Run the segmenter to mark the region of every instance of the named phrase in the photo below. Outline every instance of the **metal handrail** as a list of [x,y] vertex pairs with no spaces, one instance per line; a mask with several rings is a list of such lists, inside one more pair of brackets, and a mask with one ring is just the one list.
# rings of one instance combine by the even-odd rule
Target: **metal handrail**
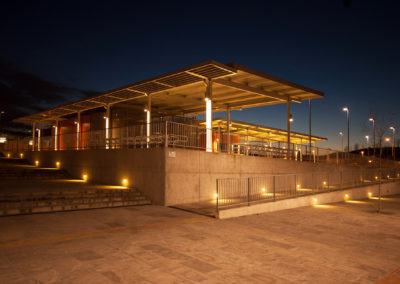
[[335,172],[317,172],[298,174],[285,174],[269,175],[241,178],[226,178],[216,179],[216,189],[215,202],[217,212],[226,208],[241,206],[248,206],[259,203],[268,202],[308,195],[340,190],[357,186],[391,182],[400,180],[400,168],[387,168],[383,169],[357,169]]

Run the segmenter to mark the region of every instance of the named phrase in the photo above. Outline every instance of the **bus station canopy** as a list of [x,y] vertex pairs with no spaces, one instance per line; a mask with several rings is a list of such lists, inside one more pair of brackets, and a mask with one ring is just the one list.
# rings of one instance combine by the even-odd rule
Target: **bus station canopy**
[[202,114],[206,112],[204,100],[207,86],[211,86],[212,111],[223,111],[229,108],[233,110],[291,102],[299,102],[323,97],[324,93],[262,72],[236,63],[224,64],[211,60],[152,78],[81,100],[67,104],[44,111],[16,119],[15,122],[25,123],[40,122],[50,123],[72,114],[109,106],[127,108],[143,113],[149,102],[149,95],[151,99],[151,111],[152,117],[169,117],[183,115],[191,115]]

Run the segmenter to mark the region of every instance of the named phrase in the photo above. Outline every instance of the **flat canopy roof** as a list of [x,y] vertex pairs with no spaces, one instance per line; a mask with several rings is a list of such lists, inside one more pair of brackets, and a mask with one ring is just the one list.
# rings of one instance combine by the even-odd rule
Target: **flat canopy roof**
[[[253,124],[245,122],[239,121],[231,120],[230,133],[233,134],[238,134],[242,136],[248,135],[252,137],[248,140],[253,142],[254,137],[269,140],[284,142],[287,142],[287,130],[280,129],[267,126]],[[299,144],[308,143],[309,141],[309,135],[296,132],[291,132],[291,143]],[[223,118],[217,118],[212,120],[212,124],[213,128],[219,127],[225,131],[227,130],[227,120]],[[311,136],[311,142],[327,141],[327,138],[315,136]],[[206,122],[201,122],[200,125],[205,125]]]
[[300,102],[306,100],[320,98],[324,96],[322,92],[303,86],[288,81],[236,63],[224,64],[212,60],[188,67],[150,79],[142,81],[117,89],[113,90],[91,97],[44,111],[16,119],[15,122],[28,123],[37,121],[46,122],[52,122],[64,116],[79,112],[109,106],[127,107],[133,110],[143,111],[147,104],[149,94],[151,98],[151,111],[153,117],[167,117],[181,115],[192,115],[205,113],[205,103],[206,81],[212,82],[212,103],[213,111],[221,111],[229,107],[233,109],[239,109],[284,103],[288,101]]

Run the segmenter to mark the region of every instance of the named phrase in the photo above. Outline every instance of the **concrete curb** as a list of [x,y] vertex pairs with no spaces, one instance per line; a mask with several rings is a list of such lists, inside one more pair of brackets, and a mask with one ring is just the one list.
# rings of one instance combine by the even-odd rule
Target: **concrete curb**
[[[371,192],[372,196],[378,196],[378,184],[365,186],[323,193],[310,195],[294,198],[281,200],[274,202],[270,202],[235,208],[220,210],[218,216],[219,219],[225,219],[249,215],[265,213],[288,209],[313,205],[317,204],[321,205],[343,201],[346,194],[348,195],[350,200],[360,199],[364,199],[369,197],[368,193]],[[392,182],[390,183],[385,183],[381,184],[381,196],[386,196],[400,193],[400,182]]]

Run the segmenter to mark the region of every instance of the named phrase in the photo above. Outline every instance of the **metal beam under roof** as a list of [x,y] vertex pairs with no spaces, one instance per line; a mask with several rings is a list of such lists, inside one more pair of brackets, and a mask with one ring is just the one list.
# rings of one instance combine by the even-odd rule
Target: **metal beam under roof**
[[[244,136],[248,135],[254,137],[269,140],[267,139],[283,142],[287,142],[287,130],[275,128],[267,126],[262,125],[258,125],[240,121],[231,120],[231,124],[230,129],[231,133],[240,134],[238,135]],[[291,139],[292,143],[298,144],[309,143],[309,135],[297,132],[291,132]],[[227,120],[223,118],[217,118],[212,121],[213,128],[217,128],[220,127],[223,131],[227,129]],[[311,136],[311,141],[314,142],[326,141],[328,139],[323,137],[315,136]],[[201,122],[200,125],[205,125],[205,122]]]
[[[145,106],[147,102],[147,96],[151,94],[152,105],[170,106],[188,115],[205,113],[205,85],[204,80],[214,81],[212,99],[214,103],[213,109],[221,110],[222,107],[239,108],[245,108],[284,103],[289,99],[296,102],[324,97],[323,93],[244,66],[234,63],[225,65],[211,60],[162,75],[85,99],[57,107],[41,112],[16,119],[15,122],[28,123],[38,121],[50,123],[66,115],[112,105],[117,106],[133,100],[135,104]],[[167,117],[169,113],[163,115]]]

